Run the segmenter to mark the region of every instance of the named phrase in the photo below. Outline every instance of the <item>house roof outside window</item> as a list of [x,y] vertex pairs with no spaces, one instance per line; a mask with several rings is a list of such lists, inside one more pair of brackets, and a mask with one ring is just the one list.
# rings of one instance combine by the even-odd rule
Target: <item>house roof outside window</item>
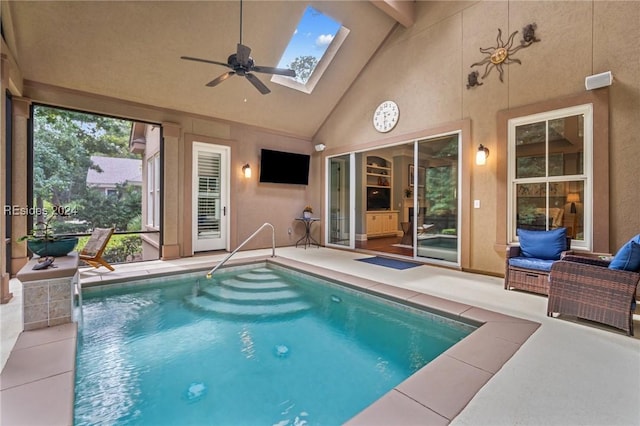
[[102,187],[115,187],[116,184],[128,183],[133,185],[142,186],[142,163],[140,159],[121,158],[97,156],[91,156],[92,163],[103,171],[99,171],[92,168],[88,170],[86,182],[87,186]]

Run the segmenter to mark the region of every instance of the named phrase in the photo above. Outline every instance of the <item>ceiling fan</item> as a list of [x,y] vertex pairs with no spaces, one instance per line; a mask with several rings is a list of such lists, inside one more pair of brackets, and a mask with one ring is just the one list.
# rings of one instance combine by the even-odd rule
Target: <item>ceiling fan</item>
[[181,56],[181,59],[201,62],[224,66],[230,68],[231,70],[219,76],[206,84],[209,87],[213,87],[219,84],[231,76],[236,75],[246,77],[252,85],[264,95],[270,93],[270,89],[259,80],[252,72],[282,75],[290,77],[296,77],[295,71],[291,69],[268,67],[255,65],[253,58],[250,56],[251,48],[242,44],[242,0],[240,0],[240,41],[237,45],[237,51],[229,56],[226,63],[211,60],[185,56]]

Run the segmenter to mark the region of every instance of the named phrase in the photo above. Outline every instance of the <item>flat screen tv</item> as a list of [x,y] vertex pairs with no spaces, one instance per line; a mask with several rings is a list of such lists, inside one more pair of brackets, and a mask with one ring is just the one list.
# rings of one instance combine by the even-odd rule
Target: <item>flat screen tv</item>
[[367,190],[367,210],[371,211],[378,210],[389,210],[391,206],[390,199],[390,188],[368,187]]
[[260,182],[308,185],[310,155],[286,152],[266,149],[262,149],[260,163]]

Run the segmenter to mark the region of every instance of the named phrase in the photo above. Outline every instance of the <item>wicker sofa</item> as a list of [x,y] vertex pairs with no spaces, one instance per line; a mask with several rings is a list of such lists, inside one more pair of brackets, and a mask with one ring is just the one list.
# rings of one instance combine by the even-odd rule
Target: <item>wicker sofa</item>
[[555,313],[568,315],[601,323],[623,330],[629,335],[633,335],[633,311],[635,307],[635,300],[640,298],[638,286],[640,279],[640,272],[614,269],[609,268],[610,260],[605,260],[593,255],[575,255],[570,252],[559,261],[554,262],[551,269],[547,316],[551,316]]
[[571,238],[567,236],[565,228],[560,228],[549,231],[532,231],[518,228],[518,233],[520,240],[520,245],[509,245],[506,250],[504,287],[507,291],[512,289],[547,295],[549,290],[549,274],[553,263],[561,258],[563,252],[570,249]]

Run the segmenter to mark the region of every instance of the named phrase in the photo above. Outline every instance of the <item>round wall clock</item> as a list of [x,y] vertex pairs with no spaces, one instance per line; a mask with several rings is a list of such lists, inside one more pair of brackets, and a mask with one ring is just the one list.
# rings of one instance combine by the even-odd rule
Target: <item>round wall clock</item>
[[380,132],[388,132],[394,128],[398,121],[399,117],[399,109],[397,105],[394,101],[387,100],[381,103],[376,109],[373,116],[373,124],[376,130]]

